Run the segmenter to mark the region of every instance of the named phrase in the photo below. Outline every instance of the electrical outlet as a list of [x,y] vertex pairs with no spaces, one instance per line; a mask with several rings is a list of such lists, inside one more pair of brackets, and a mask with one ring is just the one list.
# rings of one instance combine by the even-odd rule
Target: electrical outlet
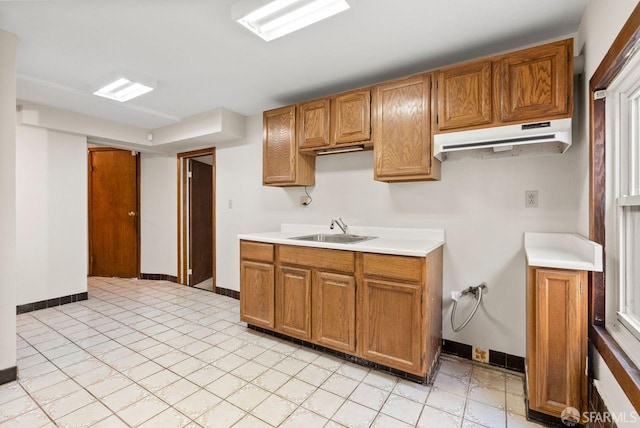
[[525,191],[525,207],[528,208],[537,208],[538,206],[538,191]]
[[232,209],[233,207],[233,201],[234,200],[230,199],[228,201],[228,209]]
[[474,346],[472,350],[472,360],[484,363],[489,363],[489,350],[483,348],[477,347]]

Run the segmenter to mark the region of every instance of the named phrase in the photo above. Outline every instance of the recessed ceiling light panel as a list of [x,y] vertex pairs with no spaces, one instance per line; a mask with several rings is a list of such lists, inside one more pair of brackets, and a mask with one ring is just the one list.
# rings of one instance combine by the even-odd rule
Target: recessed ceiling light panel
[[147,93],[155,89],[154,87],[137,82],[135,82],[123,77],[117,77],[98,89],[92,94],[120,102],[125,102]]
[[266,41],[270,41],[320,21],[350,8],[346,0],[273,0],[243,15],[236,21]]

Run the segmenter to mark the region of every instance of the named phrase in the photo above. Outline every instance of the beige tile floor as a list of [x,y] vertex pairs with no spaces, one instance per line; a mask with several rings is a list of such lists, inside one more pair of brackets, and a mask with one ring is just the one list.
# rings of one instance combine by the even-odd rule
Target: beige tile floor
[[240,322],[238,301],[208,292],[161,281],[89,278],[89,300],[17,316],[19,381],[0,386],[0,427],[193,427],[365,427],[510,427],[540,427],[524,419],[523,380],[520,375],[443,356],[433,387],[422,386],[249,330]]

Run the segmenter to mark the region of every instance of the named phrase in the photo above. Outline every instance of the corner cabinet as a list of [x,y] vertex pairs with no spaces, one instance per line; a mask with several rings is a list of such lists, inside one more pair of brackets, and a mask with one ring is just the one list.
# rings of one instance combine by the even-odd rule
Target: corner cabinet
[[[581,413],[587,410],[587,309],[587,271],[535,267],[529,266],[527,274],[527,351],[526,368],[529,411],[537,412],[559,418],[566,407],[573,407]],[[536,419],[536,414],[530,416]]]
[[[431,378],[441,348],[442,310],[442,248],[435,249],[425,257],[397,256],[287,245],[273,245],[275,257],[272,264],[267,262],[265,248],[253,246],[270,245],[241,240],[241,320],[314,345],[318,345],[378,364],[418,376],[425,382]],[[256,250],[262,250],[264,254],[256,255]]]
[[273,186],[303,186],[315,184],[315,157],[307,156],[299,153],[296,135],[296,110],[295,105],[263,112],[263,184]]
[[[375,93],[374,160],[374,180],[388,182],[439,179],[439,162],[432,157],[431,112],[430,92],[431,88],[431,74],[423,74],[378,85],[374,88]],[[436,161],[438,165],[434,168]]]

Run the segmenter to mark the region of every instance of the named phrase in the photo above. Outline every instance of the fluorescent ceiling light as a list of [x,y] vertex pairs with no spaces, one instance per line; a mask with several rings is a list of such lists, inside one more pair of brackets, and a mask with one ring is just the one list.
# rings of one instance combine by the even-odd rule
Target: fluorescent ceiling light
[[275,0],[237,19],[239,23],[266,41],[270,41],[320,21],[350,8],[346,0]]
[[125,102],[154,90],[154,88],[140,83],[131,81],[125,78],[120,77],[97,90],[92,94],[121,102]]

